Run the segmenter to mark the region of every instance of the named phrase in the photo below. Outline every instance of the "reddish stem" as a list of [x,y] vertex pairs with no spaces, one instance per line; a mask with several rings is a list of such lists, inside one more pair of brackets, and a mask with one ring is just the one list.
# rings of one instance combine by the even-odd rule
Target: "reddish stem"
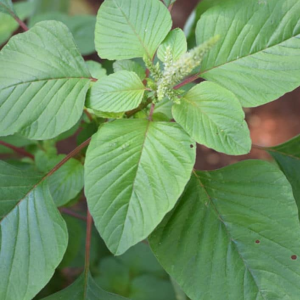
[[99,80],[96,78],[91,77],[90,80],[93,82],[97,82]]
[[90,263],[90,253],[91,241],[92,223],[93,222],[92,217],[89,211],[89,209],[87,209],[87,219],[86,236],[85,255],[85,265],[84,274],[85,278],[84,283],[85,281],[84,294],[84,299],[86,299],[87,289],[88,280]]
[[154,112],[155,105],[153,102],[151,105],[149,116],[149,120],[152,121],[152,117]]
[[87,109],[84,109],[84,113],[87,115],[88,119],[92,122],[93,121],[93,117],[92,116],[88,111]]
[[80,145],[72,151],[61,161],[48,173],[44,176],[42,180],[43,180],[51,176],[52,175],[69,160],[73,157],[77,155],[82,149],[89,145],[91,138],[89,138],[89,139],[85,141]]
[[84,221],[87,221],[87,218],[75,212],[74,211],[63,207],[64,208],[60,208],[60,211],[63,213],[71,216]]
[[28,157],[34,160],[34,156],[30,153],[26,151],[25,150],[14,146],[10,144],[3,141],[0,141],[0,144],[6,147],[23,156]]
[[168,8],[169,12],[171,12],[174,4],[175,3],[171,4]]
[[25,23],[21,20],[19,18],[17,15],[13,14],[14,19],[15,19],[23,30],[24,32],[25,30],[25,32],[29,30],[29,29]]
[[174,89],[178,89],[198,79],[200,74],[198,73],[192,76],[187,78],[179,84],[174,87]]

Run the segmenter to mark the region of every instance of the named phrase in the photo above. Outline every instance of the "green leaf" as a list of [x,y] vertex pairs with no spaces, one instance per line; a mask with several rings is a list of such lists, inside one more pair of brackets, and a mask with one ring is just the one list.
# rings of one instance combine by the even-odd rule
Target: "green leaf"
[[106,0],[101,6],[98,12],[95,35],[95,39],[96,49],[100,57],[104,59],[117,60],[128,59],[146,56],[152,59],[158,47],[168,33],[171,28],[172,23],[170,14],[164,5],[158,0]]
[[10,0],[0,0],[0,12],[6,13],[7,14],[14,15],[15,13],[14,7],[12,1]]
[[37,15],[33,17],[30,21],[30,27],[37,23],[41,21],[48,20],[54,20],[59,21],[63,23],[68,27],[72,34],[74,38],[75,42],[79,49],[82,55],[87,55],[92,54],[95,50],[94,39],[94,35],[96,20],[96,16],[86,15],[82,15],[70,16],[66,14],[58,12],[48,12],[46,13]]
[[41,180],[42,176],[37,173],[33,172],[23,171],[4,162],[0,160],[0,220],[11,211],[24,196]]
[[145,87],[137,74],[133,72],[121,71],[114,74],[101,78],[92,86],[90,91],[88,95],[86,106],[93,109],[100,111],[107,112],[122,112],[131,110],[137,107],[141,102],[143,98],[145,90]]
[[0,285],[0,299],[7,300],[19,299],[30,300],[47,284],[61,260],[66,249],[68,236],[65,223],[55,207],[50,193],[48,187],[45,183],[41,183],[37,186],[32,186],[36,176],[28,175],[28,172],[22,172],[11,166],[1,163],[1,201],[8,201],[11,205],[14,201],[14,206],[9,207],[10,212],[5,208],[7,215],[3,217],[0,223],[0,274],[1,278]]
[[130,60],[122,60],[114,62],[113,66],[114,72],[123,71],[129,71],[134,72],[139,76],[141,80],[144,80],[146,76],[145,72],[145,68],[144,68],[138,63],[134,61]]
[[93,78],[99,79],[106,76],[107,72],[105,68],[103,68],[101,64],[95,61],[89,60],[91,61],[86,61],[86,63],[91,74]]
[[251,107],[261,105],[274,100],[298,87],[300,83],[300,26],[299,22],[300,4],[299,0],[277,1],[264,1],[250,0],[246,2],[241,0],[229,0],[221,3],[205,12],[201,17],[197,26],[197,43],[200,44],[216,34],[220,35],[221,39],[209,53],[203,61],[200,76],[208,80],[213,81],[222,85],[236,94],[244,107]]
[[140,243],[130,249],[124,254],[122,256],[114,257],[111,256],[103,258],[100,263],[98,269],[99,274],[94,280],[104,289],[111,292],[125,296],[127,296],[134,300],[144,299],[145,300],[160,300],[174,300],[175,296],[169,277],[158,263],[149,246],[142,243]]
[[[14,31],[18,29],[19,25],[18,23],[12,16],[5,13],[0,12],[0,45],[7,41],[13,33]],[[31,2],[17,2],[19,3],[15,3],[14,8],[15,6],[16,13],[18,16],[22,21],[27,18],[33,13],[34,7],[33,3]]]
[[123,253],[129,248],[147,237],[162,219],[167,212],[172,209],[181,193],[190,176],[195,160],[195,144],[182,129],[176,123],[156,122],[140,119],[132,119],[130,120],[119,120],[104,124],[93,137],[87,152],[85,166],[85,191],[89,207],[97,228],[108,247],[114,254],[119,255]]
[[234,155],[239,155],[248,153],[251,148],[251,144],[250,133],[247,124],[244,119],[245,115],[237,98],[231,92],[220,86],[214,83],[208,82],[204,82],[192,88],[181,100],[180,104],[174,104],[172,108],[173,117],[197,142],[215,150],[221,152]]
[[134,300],[175,300],[175,294],[172,286],[170,281],[164,280],[148,274],[144,274],[134,279],[132,283],[130,297]]
[[90,83],[90,75],[84,61],[76,48],[71,35],[66,26],[59,22],[53,21],[45,21],[36,25],[28,32],[14,36],[2,50],[0,54],[0,136],[10,135],[18,132],[31,139],[50,139],[69,129],[74,126],[81,116],[84,104],[86,93]]
[[283,144],[273,147],[268,148],[264,148],[275,160],[284,174],[285,174],[291,185],[293,189],[294,196],[297,203],[299,210],[300,208],[300,136],[298,136]]
[[85,278],[84,273],[70,286],[63,290],[55,294],[48,297],[44,298],[44,300],[126,300],[126,298],[106,292],[97,286],[90,274],[89,273],[88,278]]
[[181,29],[177,28],[176,28],[169,33],[159,48],[157,54],[158,58],[163,62],[165,62],[165,55],[167,48],[168,47],[172,48],[171,49],[172,60],[175,61],[179,59],[183,54],[187,52],[187,43],[186,38],[183,31]]
[[300,278],[299,260],[300,250],[298,211],[295,203],[290,185],[279,169],[267,162],[251,160],[242,162],[219,170],[208,172],[197,172],[193,175],[176,207],[162,222],[150,238],[151,247],[161,264],[180,285],[189,297],[194,300],[221,299],[227,300],[238,299],[256,300],[297,299],[300,292],[299,282]]

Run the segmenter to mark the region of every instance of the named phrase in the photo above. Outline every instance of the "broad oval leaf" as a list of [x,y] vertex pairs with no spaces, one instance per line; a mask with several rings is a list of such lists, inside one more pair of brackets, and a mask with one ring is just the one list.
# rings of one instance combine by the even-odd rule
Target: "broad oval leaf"
[[4,136],[19,132],[31,139],[50,139],[69,129],[74,126],[81,116],[84,104],[86,93],[90,83],[90,75],[83,59],[77,49],[70,33],[66,26],[56,21],[46,21],[37,24],[30,31],[14,36],[0,53],[0,136]]
[[247,154],[251,148],[251,142],[249,129],[244,119],[245,116],[242,108],[238,100],[232,92],[214,83],[208,82],[204,82],[192,88],[186,95],[182,97],[180,104],[174,104],[172,108],[172,113],[175,120],[195,139],[197,143],[202,144],[217,151],[235,155]]
[[286,93],[291,91],[300,85],[300,25],[299,21],[300,5],[299,0],[275,1],[262,1],[252,0],[246,1],[238,0],[220,1],[217,6],[207,10],[201,17],[198,23],[196,35],[198,45],[217,34],[221,35],[221,40],[209,53],[203,61],[200,76],[206,79],[220,84],[233,92],[237,95],[243,106],[250,107],[261,105],[274,100]]
[[[14,167],[1,162],[1,202],[6,198],[12,202],[12,189],[18,202],[12,207],[5,211],[6,215],[2,219],[0,223],[1,234],[0,237],[0,299],[7,300],[13,300],[17,299],[30,300],[46,285],[54,273],[55,269],[59,264],[66,249],[68,237],[65,223],[54,205],[48,186],[44,182],[32,187],[34,176],[30,176],[26,179],[25,172],[16,171]],[[22,187],[20,184],[20,180],[26,183]]]
[[61,291],[43,299],[44,300],[124,300],[128,299],[118,295],[112,294],[103,290],[99,287],[97,285],[89,273],[87,276],[83,273],[74,283],[65,289]]
[[140,119],[132,119],[130,120],[119,120],[103,125],[93,137],[87,152],[85,166],[85,191],[90,211],[94,219],[97,228],[108,247],[114,254],[119,255],[123,253],[129,248],[147,237],[159,223],[167,212],[172,209],[190,177],[195,160],[195,144],[184,131],[176,123],[156,122]]
[[90,91],[88,95],[86,106],[95,110],[106,112],[122,112],[134,109],[140,104],[143,98],[145,90],[145,87],[137,74],[133,72],[121,71],[114,74],[101,78],[92,86]]
[[170,14],[165,6],[158,0],[106,0],[101,6],[98,12],[95,35],[95,39],[96,49],[100,57],[104,59],[117,60],[127,59],[147,56],[152,59],[158,47],[168,33],[171,28],[172,23]]
[[291,185],[293,189],[294,196],[300,211],[300,136],[298,136],[283,144],[273,147],[268,148],[264,148],[275,160],[284,174],[285,174]]
[[171,50],[172,60],[175,61],[179,59],[181,55],[185,54],[187,51],[187,43],[186,38],[184,33],[181,29],[177,28],[176,28],[169,33],[159,48],[157,54],[158,58],[162,61],[165,62],[165,54],[168,46]]
[[259,161],[245,161],[219,170],[208,172],[196,172],[192,177],[175,209],[169,213],[150,238],[151,247],[160,262],[170,274],[181,286],[188,296],[194,300],[220,299],[229,300],[235,299],[260,300],[293,300],[298,298],[300,291],[299,281],[300,277],[300,230],[297,210],[290,185],[280,170],[267,162]]

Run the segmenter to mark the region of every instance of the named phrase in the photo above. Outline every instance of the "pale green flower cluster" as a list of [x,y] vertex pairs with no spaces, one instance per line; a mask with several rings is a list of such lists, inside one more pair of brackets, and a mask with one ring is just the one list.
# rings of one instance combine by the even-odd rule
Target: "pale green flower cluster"
[[155,85],[157,101],[160,101],[166,97],[176,103],[180,103],[180,95],[182,91],[174,89],[174,86],[179,83],[193,71],[197,67],[200,65],[206,53],[216,44],[220,37],[216,36],[205,42],[202,44],[181,56],[177,61],[173,61],[172,50],[170,46],[167,47],[165,51],[164,64],[164,71],[162,72],[160,68],[159,61],[155,66],[152,62],[148,57],[144,57],[145,64],[151,73],[152,76],[156,82],[152,84],[152,90]]
[[172,88],[179,83],[187,76],[197,67],[200,65],[206,53],[216,44],[220,37],[217,36],[212,38],[206,42],[193,49],[182,56],[177,61],[173,62],[170,61],[170,56],[172,60],[172,58],[169,52],[168,47],[165,56],[165,68],[163,74],[161,78],[158,82],[157,96],[159,101],[166,97],[175,102],[179,101],[178,97],[178,93]]

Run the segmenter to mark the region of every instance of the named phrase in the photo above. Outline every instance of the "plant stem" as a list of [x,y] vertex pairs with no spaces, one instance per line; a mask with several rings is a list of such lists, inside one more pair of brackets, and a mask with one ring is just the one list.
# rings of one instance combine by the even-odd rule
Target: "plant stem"
[[86,235],[85,254],[85,259],[84,278],[85,276],[84,284],[85,282],[84,291],[84,299],[86,299],[87,293],[88,278],[89,274],[90,258],[91,237],[92,225],[92,221],[93,223],[92,217],[89,211],[89,209],[87,209],[87,220]]
[[89,139],[85,141],[80,145],[72,151],[61,161],[48,173],[45,175],[41,181],[42,181],[47,178],[51,176],[52,175],[69,160],[76,155],[84,148],[90,144],[91,138],[89,138]]
[[153,111],[154,113],[155,104],[153,103],[152,102],[150,111],[149,116],[149,120],[152,121]]
[[20,20],[18,16],[14,14],[12,14],[14,18],[18,23],[23,30],[24,32],[25,30],[25,32],[29,30],[29,29],[25,23],[21,20]]
[[200,74],[198,73],[192,76],[187,78],[179,84],[174,87],[174,89],[178,89],[198,79]]
[[4,146],[23,156],[28,157],[34,160],[34,156],[30,153],[26,151],[25,150],[14,146],[8,143],[1,141],[0,140],[0,145]]
[[75,218],[85,221],[87,221],[87,218],[77,213],[72,210],[70,210],[66,208],[60,208],[60,211],[65,214],[69,215]]
[[173,2],[168,8],[169,12],[171,12],[174,4]]

